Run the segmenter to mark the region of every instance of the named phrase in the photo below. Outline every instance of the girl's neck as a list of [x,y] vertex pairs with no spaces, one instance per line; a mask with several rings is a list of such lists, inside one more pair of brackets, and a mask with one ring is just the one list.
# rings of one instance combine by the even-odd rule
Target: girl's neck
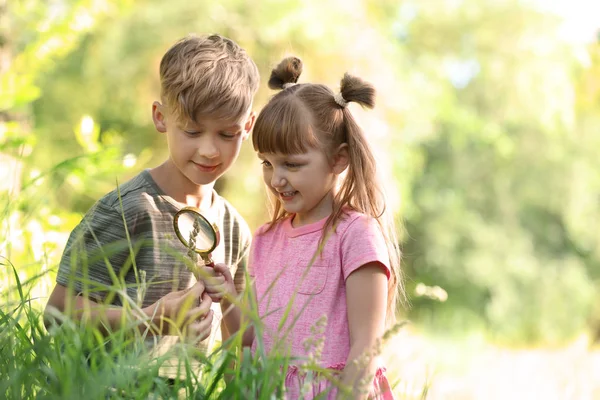
[[304,213],[297,213],[293,215],[291,223],[293,228],[297,228],[320,221],[328,217],[332,214],[333,210],[333,195],[332,191],[329,191],[318,204],[314,207],[308,212]]
[[212,204],[212,197],[214,182],[206,185],[198,185],[192,182],[180,172],[172,162],[169,160],[159,166],[150,170],[149,172],[156,183],[164,193],[183,205],[195,207],[204,210],[208,209]]

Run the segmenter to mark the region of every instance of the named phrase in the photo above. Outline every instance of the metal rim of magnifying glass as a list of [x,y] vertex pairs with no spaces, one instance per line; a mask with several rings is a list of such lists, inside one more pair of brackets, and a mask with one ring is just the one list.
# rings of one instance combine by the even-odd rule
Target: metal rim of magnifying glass
[[199,250],[194,247],[193,251],[199,254],[206,254],[210,253],[215,249],[218,244],[220,234],[217,226],[213,224],[205,217],[201,213],[199,209],[195,207],[188,206],[179,210],[175,215],[173,225],[174,223],[174,229],[177,236],[182,243],[187,246],[188,241],[187,238],[184,238],[178,227],[178,221],[181,215],[187,212],[191,211],[197,214],[207,225],[211,227],[214,233],[215,237],[212,247],[207,250]]

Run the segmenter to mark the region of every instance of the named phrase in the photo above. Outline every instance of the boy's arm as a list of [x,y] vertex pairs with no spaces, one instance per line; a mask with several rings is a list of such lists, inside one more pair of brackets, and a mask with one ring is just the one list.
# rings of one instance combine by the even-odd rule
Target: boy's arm
[[84,314],[84,310],[88,309],[89,311],[87,318],[94,326],[98,326],[104,334],[108,334],[108,330],[116,330],[120,328],[122,317],[122,307],[117,307],[109,308],[103,307],[88,298],[81,295],[74,296],[71,291],[66,287],[57,282],[51,294],[44,311],[44,323],[48,329],[55,321],[57,311],[78,321],[82,319]]
[[[210,298],[204,291],[204,285],[198,281],[194,286],[185,290],[169,293],[154,304],[144,308],[125,311],[123,307],[102,305],[82,295],[75,295],[65,286],[57,283],[51,294],[44,313],[44,320],[46,327],[50,327],[55,321],[58,311],[64,315],[77,321],[84,321],[97,328],[104,334],[126,327],[135,327],[141,331],[146,331],[151,334],[166,334],[174,330],[184,330],[186,334],[200,340],[206,339],[209,335],[213,317],[213,313],[209,310],[212,303]],[[179,321],[176,327],[174,321]],[[203,300],[198,304],[199,299]]]
[[56,284],[49,298],[44,314],[46,327],[55,322],[61,323],[61,316],[57,315],[57,311],[78,321],[85,320],[97,327],[106,335],[108,331],[120,328],[124,320],[122,307],[109,307],[98,303],[107,295],[98,289],[101,287],[114,287],[114,280],[120,273],[120,267],[126,262],[129,251],[125,241],[127,237],[122,216],[113,208],[99,200],[88,212],[71,233],[60,261]]

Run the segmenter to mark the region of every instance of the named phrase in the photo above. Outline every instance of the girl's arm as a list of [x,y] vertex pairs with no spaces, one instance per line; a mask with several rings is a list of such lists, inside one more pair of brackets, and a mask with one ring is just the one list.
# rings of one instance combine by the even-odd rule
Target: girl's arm
[[[221,308],[223,316],[223,321],[226,327],[226,332],[223,337],[223,341],[227,340],[227,336],[231,335],[239,331],[243,323],[244,316],[242,311],[239,306],[230,301],[232,299],[241,299],[235,287],[231,273],[227,265],[223,264],[216,264],[213,268],[207,269],[203,269],[203,273],[209,275],[212,273],[216,276],[222,275],[223,282],[209,278],[205,282],[207,290],[216,301],[220,301]],[[248,325],[242,336],[242,346],[251,346],[254,339],[254,329],[252,325]],[[254,304],[256,304],[256,288],[252,282],[252,296],[254,296]]]
[[[352,389],[353,399],[367,399],[366,390],[370,390],[377,367],[376,359],[372,357],[362,357],[366,353],[372,352],[378,339],[384,335],[387,303],[388,282],[384,266],[377,262],[370,262],[360,267],[350,274],[346,280],[346,292],[350,339],[350,351],[342,377],[342,386]],[[352,362],[358,359],[358,365]]]

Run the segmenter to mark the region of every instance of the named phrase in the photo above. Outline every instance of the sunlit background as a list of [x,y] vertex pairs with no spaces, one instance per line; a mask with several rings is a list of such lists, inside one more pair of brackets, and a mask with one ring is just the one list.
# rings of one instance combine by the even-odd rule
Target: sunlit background
[[[594,345],[600,338],[600,165],[600,2],[589,0],[406,0],[273,1],[105,0],[0,0],[0,218],[1,290],[4,300],[14,295],[14,279],[8,265],[14,265],[23,281],[37,276],[32,296],[40,308],[45,304],[68,233],[97,199],[144,168],[155,166],[167,156],[164,138],[152,128],[151,104],[158,96],[158,66],[161,56],[174,41],[190,33],[221,33],[237,41],[257,61],[263,80],[255,105],[257,112],[272,94],[265,83],[271,68],[284,56],[295,54],[304,60],[303,82],[323,82],[335,88],[346,70],[373,83],[378,91],[377,106],[371,112],[352,106],[377,152],[390,203],[398,217],[411,307],[398,315],[412,323],[389,342],[384,353],[399,399],[600,399],[600,354]],[[234,204],[254,229],[268,218],[259,162],[247,141],[237,164],[218,184],[219,191]]]

